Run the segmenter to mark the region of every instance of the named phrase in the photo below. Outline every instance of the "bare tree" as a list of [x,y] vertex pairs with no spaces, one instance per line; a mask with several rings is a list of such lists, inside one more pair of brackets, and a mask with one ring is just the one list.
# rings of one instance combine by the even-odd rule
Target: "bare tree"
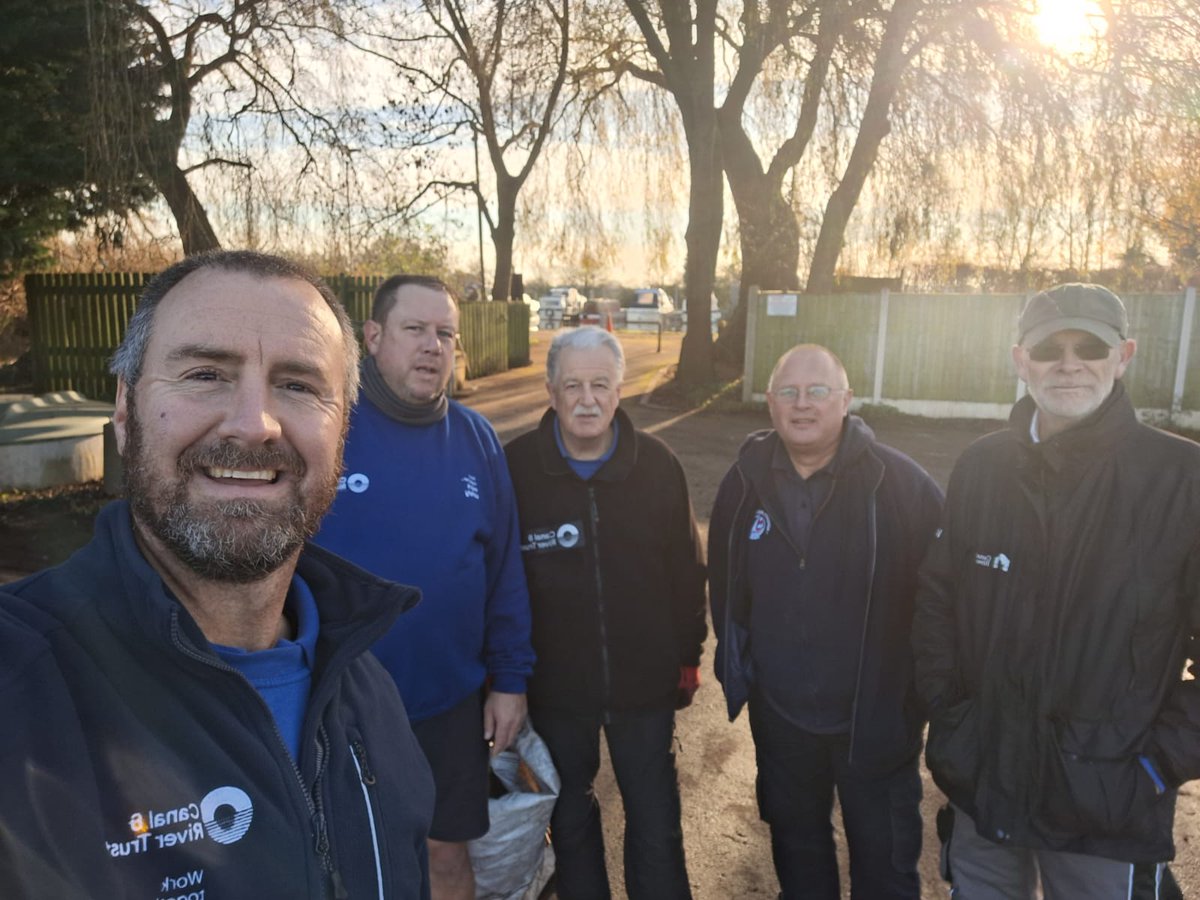
[[312,173],[320,147],[344,147],[349,116],[345,110],[331,112],[318,108],[305,92],[314,86],[306,72],[313,64],[320,40],[341,31],[335,6],[323,0],[214,0],[176,0],[170,3],[147,0],[107,0],[92,32],[98,58],[110,58],[113,44],[131,48],[134,64],[110,68],[97,80],[92,102],[102,123],[92,134],[89,148],[93,172],[98,181],[119,181],[131,171],[146,176],[168,204],[187,254],[217,247],[220,242],[209,216],[192,183],[193,175],[208,168],[252,169],[257,160],[239,147],[238,135],[251,134],[261,140],[274,126],[279,142],[300,149],[299,176]]
[[451,148],[466,135],[487,162],[495,191],[491,200],[481,178],[430,172],[413,200],[465,190],[474,195],[480,214],[486,220],[496,256],[491,292],[492,300],[507,300],[510,295],[519,196],[562,113],[570,52],[570,0],[502,0],[493,3],[470,0],[425,0],[419,7],[420,16],[400,16],[395,35],[384,43],[396,69],[404,75],[411,98],[405,101],[407,139],[413,146]]
[[[618,78],[626,73],[667,90],[677,105],[687,145],[689,179],[684,290],[689,322],[708,323],[723,219],[723,174],[715,105],[717,0],[698,0],[694,2],[624,0],[643,42],[642,48],[632,46],[625,35],[614,35],[607,48],[608,67]],[[684,384],[711,382],[715,373],[711,335],[706,327],[692,327],[685,334],[676,378]]]

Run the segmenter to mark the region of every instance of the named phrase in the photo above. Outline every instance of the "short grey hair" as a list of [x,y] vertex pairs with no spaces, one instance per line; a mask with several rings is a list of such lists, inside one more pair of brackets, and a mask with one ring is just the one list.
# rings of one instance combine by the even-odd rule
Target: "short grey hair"
[[603,347],[607,349],[613,354],[618,369],[618,383],[623,379],[625,368],[625,355],[620,343],[612,333],[595,326],[586,326],[560,332],[553,340],[548,351],[546,362],[547,381],[552,385],[556,382],[561,352],[566,349],[581,350]]
[[174,264],[154,277],[145,287],[120,345],[112,357],[109,368],[110,373],[121,377],[129,388],[133,388],[140,377],[157,307],[170,291],[189,275],[203,269],[215,269],[266,278],[294,279],[305,282],[317,290],[337,319],[342,334],[345,357],[345,408],[347,413],[357,400],[359,385],[359,343],[352,323],[342,303],[323,280],[304,266],[281,257],[246,250],[220,250],[194,255]]

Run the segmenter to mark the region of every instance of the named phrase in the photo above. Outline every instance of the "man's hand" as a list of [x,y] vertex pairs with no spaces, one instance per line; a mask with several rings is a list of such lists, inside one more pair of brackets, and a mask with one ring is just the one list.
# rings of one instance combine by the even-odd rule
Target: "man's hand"
[[676,709],[682,709],[691,705],[695,694],[700,684],[700,677],[699,666],[681,666],[677,697]]
[[492,691],[488,694],[484,706],[484,739],[489,742],[492,757],[510,747],[526,718],[527,703],[525,694],[512,694]]

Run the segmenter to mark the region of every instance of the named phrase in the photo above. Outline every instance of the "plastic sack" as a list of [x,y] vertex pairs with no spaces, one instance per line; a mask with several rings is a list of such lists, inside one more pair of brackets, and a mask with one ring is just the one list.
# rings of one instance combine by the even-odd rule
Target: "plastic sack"
[[547,837],[551,815],[560,790],[560,781],[546,746],[526,720],[512,747],[491,759],[491,770],[506,793],[489,798],[490,829],[486,835],[468,844],[476,885],[476,900],[536,900],[554,872],[554,856]]

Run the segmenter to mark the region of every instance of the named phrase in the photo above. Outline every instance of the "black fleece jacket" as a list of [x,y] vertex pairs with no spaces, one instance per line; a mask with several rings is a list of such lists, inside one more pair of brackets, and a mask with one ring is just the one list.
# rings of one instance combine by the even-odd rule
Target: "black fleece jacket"
[[523,557],[531,600],[533,645],[538,659],[527,690],[531,705],[585,713],[673,708],[682,666],[697,666],[706,632],[703,557],[682,467],[664,442],[636,430],[626,413],[617,409],[618,441],[613,455],[587,482],[576,475],[558,449],[554,431],[555,412],[549,409],[536,429],[515,439],[505,449],[518,503]]

